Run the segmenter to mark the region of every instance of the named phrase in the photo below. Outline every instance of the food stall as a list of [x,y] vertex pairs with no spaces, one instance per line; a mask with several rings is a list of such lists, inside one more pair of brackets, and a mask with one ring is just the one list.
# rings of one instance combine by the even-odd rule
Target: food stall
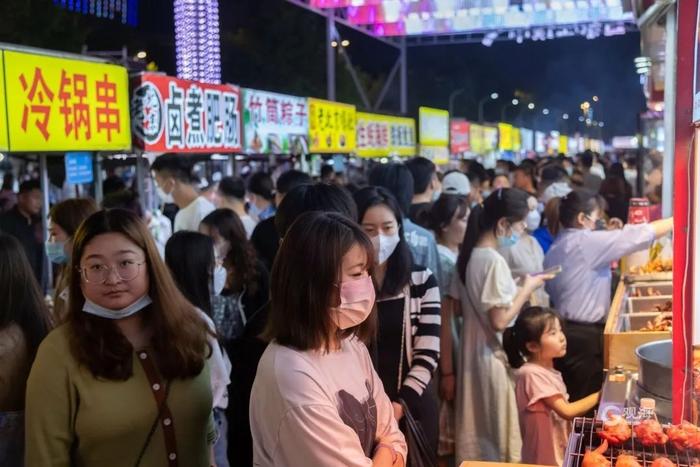
[[[50,203],[75,194],[93,196],[100,202],[101,195],[101,180],[100,159],[102,155],[128,151],[131,147],[131,138],[128,99],[128,77],[126,68],[91,57],[0,43],[0,149],[19,161],[19,165],[38,160],[41,186],[44,197],[42,205],[43,236],[47,238],[47,220]],[[51,269],[47,266],[47,283],[51,284]]]
[[133,77],[131,107],[134,145],[139,151],[136,155],[137,180],[140,199],[145,200],[145,185],[149,180],[143,172],[145,165],[142,155],[152,161],[157,155],[168,152],[187,154],[221,165],[220,170],[230,174],[231,158],[242,151],[241,125],[241,93],[239,87],[228,84],[211,84],[180,79],[159,73],[142,73]]
[[333,155],[334,165],[349,156],[356,148],[356,132],[357,114],[356,107],[352,105],[336,102],[313,98],[308,98],[309,120],[309,152],[311,156],[311,168],[304,167],[303,170],[315,176],[319,175],[323,158]]
[[[694,275],[700,259],[696,227],[700,219],[700,194],[696,188],[700,175],[700,87],[698,83],[698,27],[700,20],[678,22],[676,130],[674,172],[674,227],[672,260],[660,252],[658,245],[651,248],[646,263],[629,266],[629,272],[617,288],[605,330],[606,360],[609,370],[603,390],[597,419],[579,418],[575,420],[566,453],[564,466],[619,466],[686,467],[698,465],[700,454],[700,429],[698,425],[699,365],[700,321],[698,317],[700,290]],[[681,1],[677,5],[678,18],[698,18],[698,2]]]

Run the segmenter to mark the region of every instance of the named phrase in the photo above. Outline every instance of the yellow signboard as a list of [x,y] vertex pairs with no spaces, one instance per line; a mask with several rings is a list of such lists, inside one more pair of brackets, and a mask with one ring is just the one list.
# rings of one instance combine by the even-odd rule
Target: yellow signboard
[[358,112],[356,130],[356,154],[362,157],[405,156],[414,156],[416,152],[416,141],[415,120],[411,118],[405,118]]
[[3,67],[3,51],[0,49],[0,151],[6,151],[9,149],[8,134],[6,115],[5,108],[6,110],[5,96],[4,73],[2,73]]
[[474,124],[470,124],[470,141],[471,151],[476,154],[485,154],[485,142],[484,127],[480,125]]
[[564,135],[560,135],[559,138],[559,153],[562,153],[567,154],[568,152],[568,148],[569,140],[568,136]]
[[505,123],[498,123],[499,141],[499,150],[504,151],[509,151],[513,150],[513,126],[509,124]]
[[84,150],[103,151],[130,150],[131,138],[127,70],[121,66],[18,52],[6,50],[4,54],[4,68],[7,112],[9,131],[9,150],[15,152],[35,151],[39,152]]
[[448,147],[449,143],[449,111],[425,107],[419,107],[420,133],[420,144],[423,146]]
[[494,127],[484,127],[484,149],[485,153],[490,153],[488,152],[495,151],[498,147],[498,129]]
[[513,145],[512,150],[515,151],[520,151],[522,148],[522,137],[521,133],[520,128],[514,127],[512,131],[512,141]]
[[309,123],[310,153],[349,153],[354,151],[356,146],[356,107],[351,105],[311,98],[309,98]]

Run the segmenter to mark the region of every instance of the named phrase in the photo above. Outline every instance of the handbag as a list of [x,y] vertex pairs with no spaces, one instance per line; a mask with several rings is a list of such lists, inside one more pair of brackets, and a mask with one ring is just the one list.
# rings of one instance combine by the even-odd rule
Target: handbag
[[[404,412],[405,435],[408,448],[408,458],[406,464],[407,467],[437,467],[436,453],[431,448],[424,431],[421,425],[413,416],[409,408],[403,400],[399,400]],[[410,366],[412,361],[412,342],[410,338],[410,286],[404,287],[404,324],[402,328],[401,347],[397,388],[397,393],[399,393],[403,382],[403,353],[405,348],[407,355],[407,360]]]

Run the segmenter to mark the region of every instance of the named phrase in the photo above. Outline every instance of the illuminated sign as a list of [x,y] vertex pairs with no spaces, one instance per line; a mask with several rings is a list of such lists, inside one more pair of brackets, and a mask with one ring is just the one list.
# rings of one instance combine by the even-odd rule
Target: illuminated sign
[[243,89],[243,113],[245,152],[251,154],[300,154],[306,152],[309,128],[308,107],[306,98],[291,96],[248,89]]
[[356,130],[356,153],[362,157],[403,156],[414,156],[416,152],[416,135],[414,119],[358,112]]
[[356,106],[311,98],[308,101],[309,109],[309,125],[310,151],[317,153],[349,153],[354,151],[356,144]]

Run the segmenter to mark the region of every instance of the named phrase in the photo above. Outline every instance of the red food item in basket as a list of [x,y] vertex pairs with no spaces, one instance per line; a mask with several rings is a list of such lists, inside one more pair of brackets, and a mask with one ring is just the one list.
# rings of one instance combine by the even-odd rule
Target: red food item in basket
[[684,450],[690,448],[696,448],[700,439],[700,429],[695,425],[684,420],[680,425],[673,425],[667,428],[666,432],[671,442],[677,450]]
[[604,439],[602,444],[598,448],[593,451],[589,451],[584,455],[582,463],[582,467],[611,467],[611,463],[604,455],[608,448],[608,442]]
[[658,458],[652,462],[651,467],[676,467],[676,464],[667,458],[665,457],[660,457]]
[[669,440],[669,436],[665,434],[662,427],[658,421],[651,419],[649,420],[645,420],[641,422],[634,427],[634,432],[637,440],[645,447],[650,447],[656,445],[664,445]]
[[635,456],[627,454],[622,454],[618,456],[615,467],[643,467],[639,462]]
[[632,435],[632,431],[629,425],[625,419],[618,415],[611,415],[608,420],[604,422],[602,430],[598,431],[598,435],[603,439],[614,445],[619,445],[623,444],[630,439]]

